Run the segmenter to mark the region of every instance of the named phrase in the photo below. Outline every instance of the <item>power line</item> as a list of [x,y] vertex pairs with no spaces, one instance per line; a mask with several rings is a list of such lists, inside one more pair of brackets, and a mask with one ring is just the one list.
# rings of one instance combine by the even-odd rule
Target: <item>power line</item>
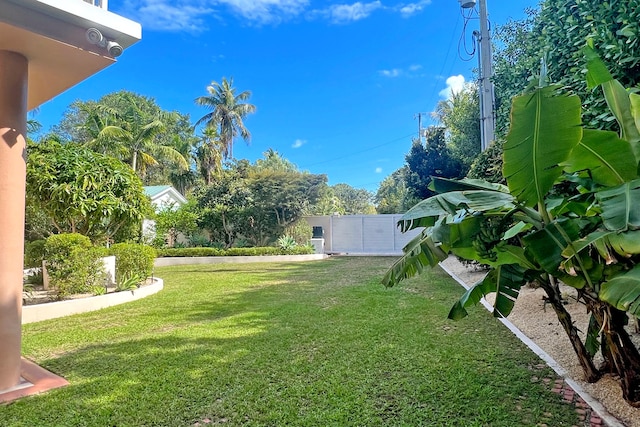
[[304,166],[304,168],[308,168],[314,166],[331,162],[354,156],[355,155],[370,151],[393,143],[409,137],[414,135],[414,133],[406,135],[375,146],[371,147],[361,150],[349,153],[342,156],[336,157],[307,165]]

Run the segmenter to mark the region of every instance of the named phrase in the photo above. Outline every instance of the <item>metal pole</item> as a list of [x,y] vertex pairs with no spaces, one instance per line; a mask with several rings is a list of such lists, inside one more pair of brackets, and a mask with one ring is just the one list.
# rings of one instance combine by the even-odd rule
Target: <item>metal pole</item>
[[491,142],[495,140],[495,104],[494,85],[492,79],[493,75],[492,62],[492,54],[491,43],[488,25],[488,17],[486,4],[486,0],[479,0],[480,34],[480,64],[481,62],[479,83],[480,97],[481,102],[480,107],[480,117],[482,140],[480,149],[485,150]]

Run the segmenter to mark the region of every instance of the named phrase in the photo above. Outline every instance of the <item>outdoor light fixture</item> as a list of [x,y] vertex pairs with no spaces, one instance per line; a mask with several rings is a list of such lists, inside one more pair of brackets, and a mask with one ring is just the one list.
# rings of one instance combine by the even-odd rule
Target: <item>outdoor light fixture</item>
[[476,0],[459,0],[460,6],[465,9],[475,7],[476,4]]
[[110,41],[106,39],[98,29],[94,28],[89,28],[86,32],[86,37],[88,42],[90,43],[107,49],[108,53],[113,57],[118,57],[123,53],[123,49],[121,45],[114,41]]

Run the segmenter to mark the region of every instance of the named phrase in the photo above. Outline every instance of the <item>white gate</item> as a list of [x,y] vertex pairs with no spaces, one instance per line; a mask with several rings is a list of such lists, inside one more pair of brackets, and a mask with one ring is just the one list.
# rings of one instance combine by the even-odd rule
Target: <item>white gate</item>
[[397,222],[401,218],[402,214],[392,215],[355,215],[333,216],[314,216],[305,218],[312,227],[322,227],[324,242],[324,253],[364,254],[379,255],[402,255],[402,248],[415,236],[419,233],[422,229],[411,230],[402,234],[397,226]]

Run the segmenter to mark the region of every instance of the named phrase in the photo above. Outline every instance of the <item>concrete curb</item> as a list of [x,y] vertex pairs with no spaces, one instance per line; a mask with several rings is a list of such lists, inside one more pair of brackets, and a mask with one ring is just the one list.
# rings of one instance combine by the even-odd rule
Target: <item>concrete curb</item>
[[103,295],[77,299],[33,305],[27,305],[22,308],[22,324],[26,324],[82,313],[99,310],[105,308],[137,300],[154,294],[162,290],[164,285],[162,279],[158,278],[153,278],[153,283],[131,291],[114,292]]
[[[608,412],[601,403],[588,394],[578,383],[568,376],[568,372],[548,354],[507,319],[505,318],[497,318],[504,325],[537,355],[563,379],[593,410],[609,427],[626,427],[621,422],[610,414]],[[463,287],[468,290],[470,287],[452,271],[444,265],[439,264],[440,267]],[[482,297],[481,302],[488,311],[493,312],[493,306]]]

